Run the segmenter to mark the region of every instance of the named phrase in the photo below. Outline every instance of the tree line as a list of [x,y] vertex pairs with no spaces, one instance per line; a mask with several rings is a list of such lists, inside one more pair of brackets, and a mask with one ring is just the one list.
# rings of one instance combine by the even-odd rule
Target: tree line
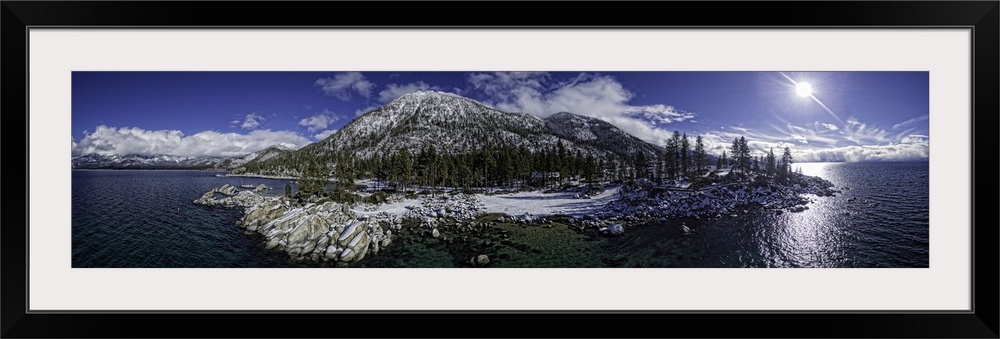
[[[703,136],[697,135],[692,142],[687,134],[674,131],[662,151],[654,154],[633,149],[631,155],[617,156],[607,153],[587,153],[569,150],[561,140],[552,146],[535,149],[496,145],[458,154],[439,152],[433,144],[426,145],[414,152],[404,147],[366,158],[356,158],[349,152],[337,152],[305,159],[300,170],[299,190],[306,195],[323,194],[331,180],[336,186],[336,192],[351,191],[357,178],[373,178],[378,189],[410,190],[419,187],[448,187],[459,188],[545,186],[562,184],[569,180],[588,182],[626,181],[644,179],[660,183],[683,180],[706,180],[711,170]],[[762,177],[785,182],[790,177],[792,158],[790,149],[785,146],[779,160],[772,149],[764,155],[752,156],[747,140],[742,136],[734,139],[731,147],[716,158],[715,170],[730,169],[730,178]]]

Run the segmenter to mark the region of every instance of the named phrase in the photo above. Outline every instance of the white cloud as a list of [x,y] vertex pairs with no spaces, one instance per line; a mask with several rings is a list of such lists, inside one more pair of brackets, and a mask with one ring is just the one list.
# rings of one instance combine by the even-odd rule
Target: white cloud
[[265,119],[261,116],[255,112],[246,115],[243,120],[235,120],[231,122],[235,125],[239,125],[242,129],[247,130],[253,130],[259,128],[262,124]]
[[320,78],[315,81],[314,86],[318,87],[324,94],[330,96],[346,101],[350,99],[351,95],[355,92],[367,98],[370,97],[375,86],[375,84],[367,80],[364,75],[358,72],[338,73],[331,78]]
[[548,73],[526,72],[474,73],[468,77],[468,82],[474,89],[482,92],[490,97],[486,102],[501,110],[513,112],[523,112],[544,117],[560,112],[569,112],[598,118],[613,124],[624,131],[644,140],[661,146],[670,135],[669,131],[657,127],[653,122],[664,124],[693,119],[695,114],[678,110],[672,106],[662,105],[639,106],[628,104],[634,95],[612,77],[581,74],[575,78],[565,82],[552,84]]
[[476,73],[468,75],[468,82],[474,89],[479,90],[489,95],[510,98],[513,90],[524,88],[539,89],[543,88],[543,83],[548,81],[549,75],[544,72],[496,72],[492,73]]
[[900,143],[909,144],[929,144],[929,137],[925,135],[912,134],[905,137],[901,138]]
[[840,129],[835,125],[833,124],[818,122],[819,121],[815,122],[815,125],[817,129],[821,127],[832,131],[836,131]]
[[305,118],[299,121],[299,125],[307,128],[309,132],[314,132],[318,130],[322,130],[327,129],[329,125],[339,120],[340,119],[334,112],[327,109],[325,109],[320,113],[310,117]]
[[422,81],[417,81],[419,82],[402,85],[393,83],[386,86],[387,88],[381,91],[378,99],[380,102],[387,103],[406,94],[426,90],[439,90],[440,88],[436,86],[432,86],[427,84]]
[[822,149],[806,149],[793,151],[793,160],[797,162],[848,162],[871,161],[904,161],[927,160],[929,156],[929,144],[925,142],[921,143],[890,144],[884,145],[865,145],[861,146],[857,145],[836,148]]
[[332,129],[330,130],[326,130],[317,134],[316,133],[313,137],[317,140],[321,140],[325,139],[339,130],[335,129]]
[[870,127],[866,124],[861,122],[853,118],[849,118],[841,133],[845,139],[855,142],[857,144],[882,144],[890,141],[888,134],[885,130],[878,128]]
[[892,129],[901,129],[899,128],[921,121],[926,120],[930,117],[927,115],[921,115],[923,116],[916,117],[902,122],[894,125],[893,124]]
[[[785,147],[791,148],[794,162],[838,162],[927,160],[929,156],[929,139],[926,135],[912,134],[901,138],[896,142],[873,143],[861,145],[843,145],[835,136],[845,139],[849,137],[822,128],[816,135],[820,138],[830,138],[833,142],[823,139],[813,139],[812,130],[789,124],[783,127],[773,126],[778,133],[772,133],[735,126],[729,128],[737,132],[720,131],[707,133],[703,135],[707,151],[718,156],[725,150],[728,154],[732,139],[746,136],[752,155],[762,155],[773,148],[777,154]],[[860,130],[863,123],[855,120],[847,124],[855,126],[855,130]],[[793,131],[804,131],[803,135],[797,134]],[[794,139],[800,143],[787,142]],[[823,142],[812,143],[818,140]],[[803,142],[804,137],[808,142]]]
[[[479,73],[467,77],[472,89],[487,95],[485,102],[505,111],[524,112],[543,117],[564,111],[600,118],[639,138],[662,146],[672,133],[657,125],[694,120],[697,115],[666,105],[639,106],[630,104],[633,95],[612,77],[584,74],[563,83],[553,84],[547,73]],[[908,132],[891,135],[884,129],[871,126],[856,119],[850,119],[841,126],[817,121],[804,127],[785,122],[784,125],[773,125],[767,130],[737,126],[723,126],[718,130],[701,134],[708,153],[719,155],[728,150],[734,138],[746,137],[752,154],[761,155],[772,149],[778,152],[786,147],[792,149],[796,161],[858,161],[927,160],[929,147],[926,136],[912,135]],[[691,140],[697,135],[689,133]]]
[[216,157],[225,157],[240,156],[272,146],[282,144],[295,148],[311,143],[308,139],[294,132],[288,131],[254,130],[247,134],[229,133],[221,133],[213,131],[207,131],[187,136],[177,130],[158,130],[154,131],[127,127],[118,128],[100,125],[93,133],[89,133],[74,145],[73,156],[85,155],[93,153],[126,155],[130,154],[149,155],[167,155],[197,157],[209,156]]
[[634,116],[638,115],[655,122],[665,124],[693,119],[695,115],[689,112],[680,111],[672,106],[662,105],[652,105],[650,106],[631,107],[626,113]]

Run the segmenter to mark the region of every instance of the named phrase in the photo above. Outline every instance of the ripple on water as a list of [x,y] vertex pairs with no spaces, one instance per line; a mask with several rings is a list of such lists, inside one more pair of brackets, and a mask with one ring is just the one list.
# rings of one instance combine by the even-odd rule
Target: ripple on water
[[[628,227],[623,237],[603,238],[591,230],[580,233],[559,224],[550,228],[499,224],[494,227],[507,232],[507,245],[472,248],[428,242],[396,242],[362,267],[465,267],[464,261],[475,251],[490,251],[491,267],[928,267],[929,230],[927,162],[905,163],[867,163],[803,164],[803,171],[826,178],[839,188],[850,187],[834,197],[817,197],[804,212],[777,214],[771,211],[751,211],[736,218],[704,219],[677,219]],[[286,254],[264,249],[262,236],[246,233],[234,223],[242,216],[239,209],[211,208],[190,204],[204,192],[223,185],[264,184],[277,189],[266,193],[278,195],[286,180],[213,176],[215,172],[187,171],[72,171],[72,267],[314,267],[318,265],[289,262]],[[697,232],[686,236],[679,230],[682,222]]]

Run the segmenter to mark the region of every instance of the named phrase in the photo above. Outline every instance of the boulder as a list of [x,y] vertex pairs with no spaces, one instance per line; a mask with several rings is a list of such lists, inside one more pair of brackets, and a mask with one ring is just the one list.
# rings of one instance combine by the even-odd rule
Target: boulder
[[342,246],[346,246],[354,237],[358,233],[364,233],[364,223],[360,221],[356,221],[345,228],[341,235],[338,239],[338,243]]
[[353,238],[347,245],[348,250],[350,250],[355,254],[353,258],[345,261],[355,261],[363,259],[366,253],[370,243],[370,236],[366,233],[360,233]]
[[193,203],[206,205],[210,205],[214,200],[216,200],[214,197],[215,192],[213,191],[209,191],[204,194],[199,198],[193,201]]
[[349,248],[348,248],[346,249],[345,249],[341,252],[339,257],[339,261],[344,262],[351,262],[355,260],[357,256],[356,252]]
[[490,260],[488,256],[484,254],[480,254],[480,255],[470,259],[470,263],[471,263],[475,266],[484,266],[488,264],[489,264]]
[[340,255],[343,250],[335,245],[329,245],[326,249],[324,254],[325,258],[329,260],[333,260],[339,258]]
[[231,196],[237,194],[237,188],[228,184],[226,184],[217,190],[218,193],[220,193]]
[[266,249],[273,249],[278,247],[280,243],[279,239],[277,238],[272,238],[265,244]]
[[620,224],[613,224],[608,228],[609,234],[616,236],[624,233],[624,229],[622,225]]

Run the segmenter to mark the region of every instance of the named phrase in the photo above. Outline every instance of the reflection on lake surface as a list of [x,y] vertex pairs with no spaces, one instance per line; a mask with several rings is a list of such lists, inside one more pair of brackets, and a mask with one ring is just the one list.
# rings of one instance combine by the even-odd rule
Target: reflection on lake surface
[[[502,250],[503,258],[494,258],[494,267],[923,267],[929,267],[928,162],[897,162],[889,163],[813,163],[795,164],[804,174],[819,176],[831,181],[843,192],[833,197],[812,197],[807,210],[798,213],[751,209],[735,218],[676,219],[629,227],[622,237],[586,237],[568,228],[540,229],[504,226],[503,232],[522,249]],[[189,171],[73,171],[72,196],[72,267],[286,267],[309,266],[289,262],[285,253],[265,250],[262,236],[246,233],[235,224],[243,211],[239,209],[208,208],[190,203],[207,191],[225,184],[265,184],[277,189],[266,194],[281,194],[286,181],[273,179],[217,177],[211,172]],[[399,242],[364,266],[375,267],[444,267],[459,266],[464,258],[452,258],[445,247],[438,248],[422,243]],[[682,222],[695,232],[687,236],[681,230]]]

